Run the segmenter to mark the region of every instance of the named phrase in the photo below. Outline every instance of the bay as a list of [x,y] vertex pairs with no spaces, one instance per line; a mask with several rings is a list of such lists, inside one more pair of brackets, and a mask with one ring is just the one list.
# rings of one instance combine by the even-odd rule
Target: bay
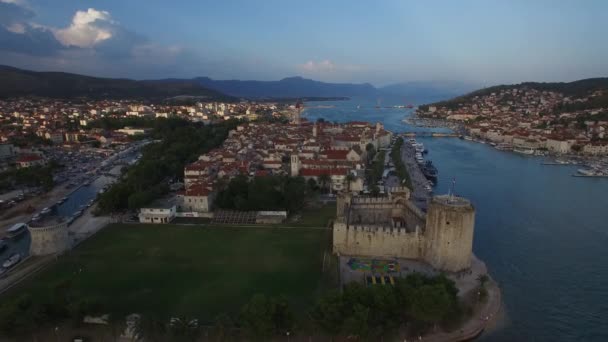
[[[417,138],[430,150],[427,158],[432,160],[439,170],[439,179],[435,194],[447,193],[455,178],[455,192],[470,199],[476,207],[476,222],[473,252],[486,262],[493,278],[498,281],[502,289],[504,314],[496,327],[479,338],[485,341],[608,341],[608,179],[592,179],[571,177],[577,167],[541,165],[543,157],[525,156],[497,150],[488,145],[452,138]],[[311,120],[323,119],[336,122],[357,121],[381,122],[392,132],[420,131],[442,131],[446,130],[412,127],[402,122],[403,118],[412,114],[413,110],[399,108],[375,108],[380,102],[376,99],[353,98],[347,101],[309,102],[301,117]],[[404,98],[382,99],[381,107],[409,104]],[[425,101],[410,99],[411,103],[418,104]]]

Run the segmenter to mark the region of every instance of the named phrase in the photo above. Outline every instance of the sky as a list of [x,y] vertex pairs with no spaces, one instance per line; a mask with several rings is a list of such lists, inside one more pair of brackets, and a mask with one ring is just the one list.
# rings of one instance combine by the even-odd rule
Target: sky
[[608,0],[520,0],[498,1],[490,0],[426,1],[386,0],[371,1],[357,0],[292,1],[284,0],[172,0],[0,0],[0,64],[35,70],[73,72],[96,76],[140,79],[210,77],[216,79],[241,79],[274,80],[297,75],[322,81],[359,83],[368,82],[378,86],[399,82],[452,80],[488,85],[528,81],[569,81],[586,78],[608,76],[608,47],[606,43]]

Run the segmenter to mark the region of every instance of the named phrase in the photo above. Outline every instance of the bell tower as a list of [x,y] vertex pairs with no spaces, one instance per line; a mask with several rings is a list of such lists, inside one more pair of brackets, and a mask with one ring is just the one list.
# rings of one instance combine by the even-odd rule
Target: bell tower
[[300,165],[299,156],[296,154],[292,154],[291,157],[291,176],[294,177],[298,176],[299,174]]

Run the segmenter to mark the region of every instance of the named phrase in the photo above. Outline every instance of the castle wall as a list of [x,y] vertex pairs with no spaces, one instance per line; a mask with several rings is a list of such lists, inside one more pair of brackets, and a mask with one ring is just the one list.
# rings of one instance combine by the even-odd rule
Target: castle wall
[[454,272],[469,268],[471,264],[475,213],[474,209],[470,203],[466,200],[457,198],[455,203],[448,203],[445,197],[436,196],[431,200],[426,217],[427,217],[425,236],[427,243],[426,252],[424,258],[428,262],[435,268]]
[[31,236],[30,255],[36,256],[37,255],[46,255],[60,253],[68,249],[69,243],[67,224],[65,221],[58,224],[42,227],[28,227]]
[[391,257],[417,259],[422,256],[424,244],[422,239],[418,232],[407,233],[405,228],[400,229],[387,227],[381,228],[381,227],[361,225],[351,225],[347,227],[346,223],[337,221],[334,225],[333,240],[333,246],[334,252],[343,255],[348,255],[393,258]]

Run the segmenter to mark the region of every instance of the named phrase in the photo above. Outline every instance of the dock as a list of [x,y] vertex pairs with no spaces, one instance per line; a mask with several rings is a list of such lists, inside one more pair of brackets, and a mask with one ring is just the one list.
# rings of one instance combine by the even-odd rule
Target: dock
[[591,178],[608,178],[608,175],[588,175],[576,174],[572,174],[573,177]]

